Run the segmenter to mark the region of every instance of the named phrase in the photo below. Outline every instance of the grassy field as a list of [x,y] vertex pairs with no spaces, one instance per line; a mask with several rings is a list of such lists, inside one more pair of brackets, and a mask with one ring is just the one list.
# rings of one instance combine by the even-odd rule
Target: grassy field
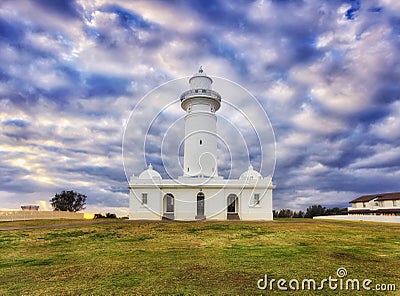
[[[400,290],[400,225],[355,222],[316,221],[309,219],[295,219],[261,223],[251,222],[194,222],[182,223],[111,221],[100,223],[57,221],[0,222],[0,228],[39,226],[46,227],[57,224],[56,228],[27,229],[0,231],[0,295],[269,295],[273,294],[294,295],[400,295],[400,291],[382,292],[374,290],[376,284],[394,284]],[[323,278],[340,279],[336,273],[341,267],[346,269],[348,274],[344,279],[371,280],[370,291],[361,291],[332,290],[326,282],[323,291],[301,290],[302,279],[315,279],[318,286]],[[290,291],[280,291],[275,283],[272,290],[259,290],[256,282],[267,274],[270,279],[299,280],[300,290]]]

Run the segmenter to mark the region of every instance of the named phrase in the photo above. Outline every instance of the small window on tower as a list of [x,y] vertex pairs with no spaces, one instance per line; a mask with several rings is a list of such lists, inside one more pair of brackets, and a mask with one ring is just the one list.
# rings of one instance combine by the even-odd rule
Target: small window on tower
[[189,166],[187,169],[187,172],[189,172]]
[[202,140],[200,140],[200,145],[202,145]]

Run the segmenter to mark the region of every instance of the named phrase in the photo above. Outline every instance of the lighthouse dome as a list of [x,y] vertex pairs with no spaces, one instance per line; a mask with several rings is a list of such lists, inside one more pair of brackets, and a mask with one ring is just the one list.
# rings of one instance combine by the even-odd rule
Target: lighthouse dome
[[250,165],[248,170],[241,174],[240,179],[249,179],[247,180],[256,179],[262,179],[262,175],[258,172],[255,170],[254,170],[252,165]]
[[151,164],[150,164],[146,170],[142,172],[139,176],[139,179],[162,179],[161,175],[156,171],[153,168]]

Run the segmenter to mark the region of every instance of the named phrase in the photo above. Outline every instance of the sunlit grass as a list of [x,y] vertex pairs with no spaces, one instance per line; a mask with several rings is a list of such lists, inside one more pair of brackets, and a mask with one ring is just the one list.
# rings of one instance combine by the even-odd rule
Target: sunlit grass
[[[395,283],[400,289],[400,226],[393,224],[380,224],[356,222],[321,222],[308,219],[295,219],[261,223],[251,222],[201,222],[179,223],[115,221],[91,225],[81,220],[79,225],[45,229],[34,229],[0,232],[0,295],[241,295],[260,295],[262,291],[257,290],[257,280],[267,274],[269,278],[299,279],[308,278],[322,279],[336,276],[336,270],[340,267],[347,268],[349,278],[370,279],[375,283]],[[60,221],[31,222],[0,223],[0,228],[24,226],[60,224]],[[332,291],[325,289],[321,295],[354,295],[356,291]],[[385,295],[389,292],[383,293],[360,291],[358,295]],[[295,295],[310,295],[311,291],[297,291]],[[276,288],[263,294],[272,294],[281,292]]]

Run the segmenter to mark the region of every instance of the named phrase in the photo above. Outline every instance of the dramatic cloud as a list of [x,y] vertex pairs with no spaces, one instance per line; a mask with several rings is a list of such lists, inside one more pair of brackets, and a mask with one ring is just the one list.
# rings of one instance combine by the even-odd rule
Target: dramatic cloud
[[[347,206],[348,201],[359,195],[380,192],[399,191],[400,163],[400,59],[400,5],[395,1],[382,0],[304,1],[114,1],[98,0],[94,1],[10,0],[0,4],[0,208],[17,208],[22,204],[34,203],[49,208],[48,200],[57,192],[64,189],[73,189],[88,195],[88,211],[127,214],[128,194],[122,156],[122,144],[124,128],[135,105],[152,89],[170,80],[192,75],[201,64],[209,75],[229,79],[245,88],[255,96],[268,115],[275,133],[277,159],[274,178],[277,188],[274,195],[274,208],[303,209],[314,203],[330,206]],[[146,138],[142,131],[150,127],[145,119],[130,123],[128,139],[142,139],[133,143],[125,153],[130,155],[128,175],[140,173],[149,161],[164,175],[180,175],[176,165],[182,159],[182,148],[177,142],[167,141],[182,132],[183,120],[178,100],[180,94],[172,90],[148,106],[141,106],[142,118],[155,119]],[[219,164],[221,175],[238,177],[251,161],[258,170],[262,153],[250,124],[242,114],[251,114],[250,122],[259,123],[262,119],[259,109],[235,96],[236,92],[228,89],[216,78],[215,88],[224,96],[218,127],[228,146],[221,141]],[[268,123],[256,129],[262,136],[269,133]],[[266,175],[273,169],[273,160],[261,170]],[[168,103],[172,104],[155,118],[153,113]],[[137,154],[146,143],[146,156]],[[186,80],[182,79],[182,92],[187,88]],[[270,151],[272,143],[262,143]],[[234,107],[227,103],[235,101]]]

